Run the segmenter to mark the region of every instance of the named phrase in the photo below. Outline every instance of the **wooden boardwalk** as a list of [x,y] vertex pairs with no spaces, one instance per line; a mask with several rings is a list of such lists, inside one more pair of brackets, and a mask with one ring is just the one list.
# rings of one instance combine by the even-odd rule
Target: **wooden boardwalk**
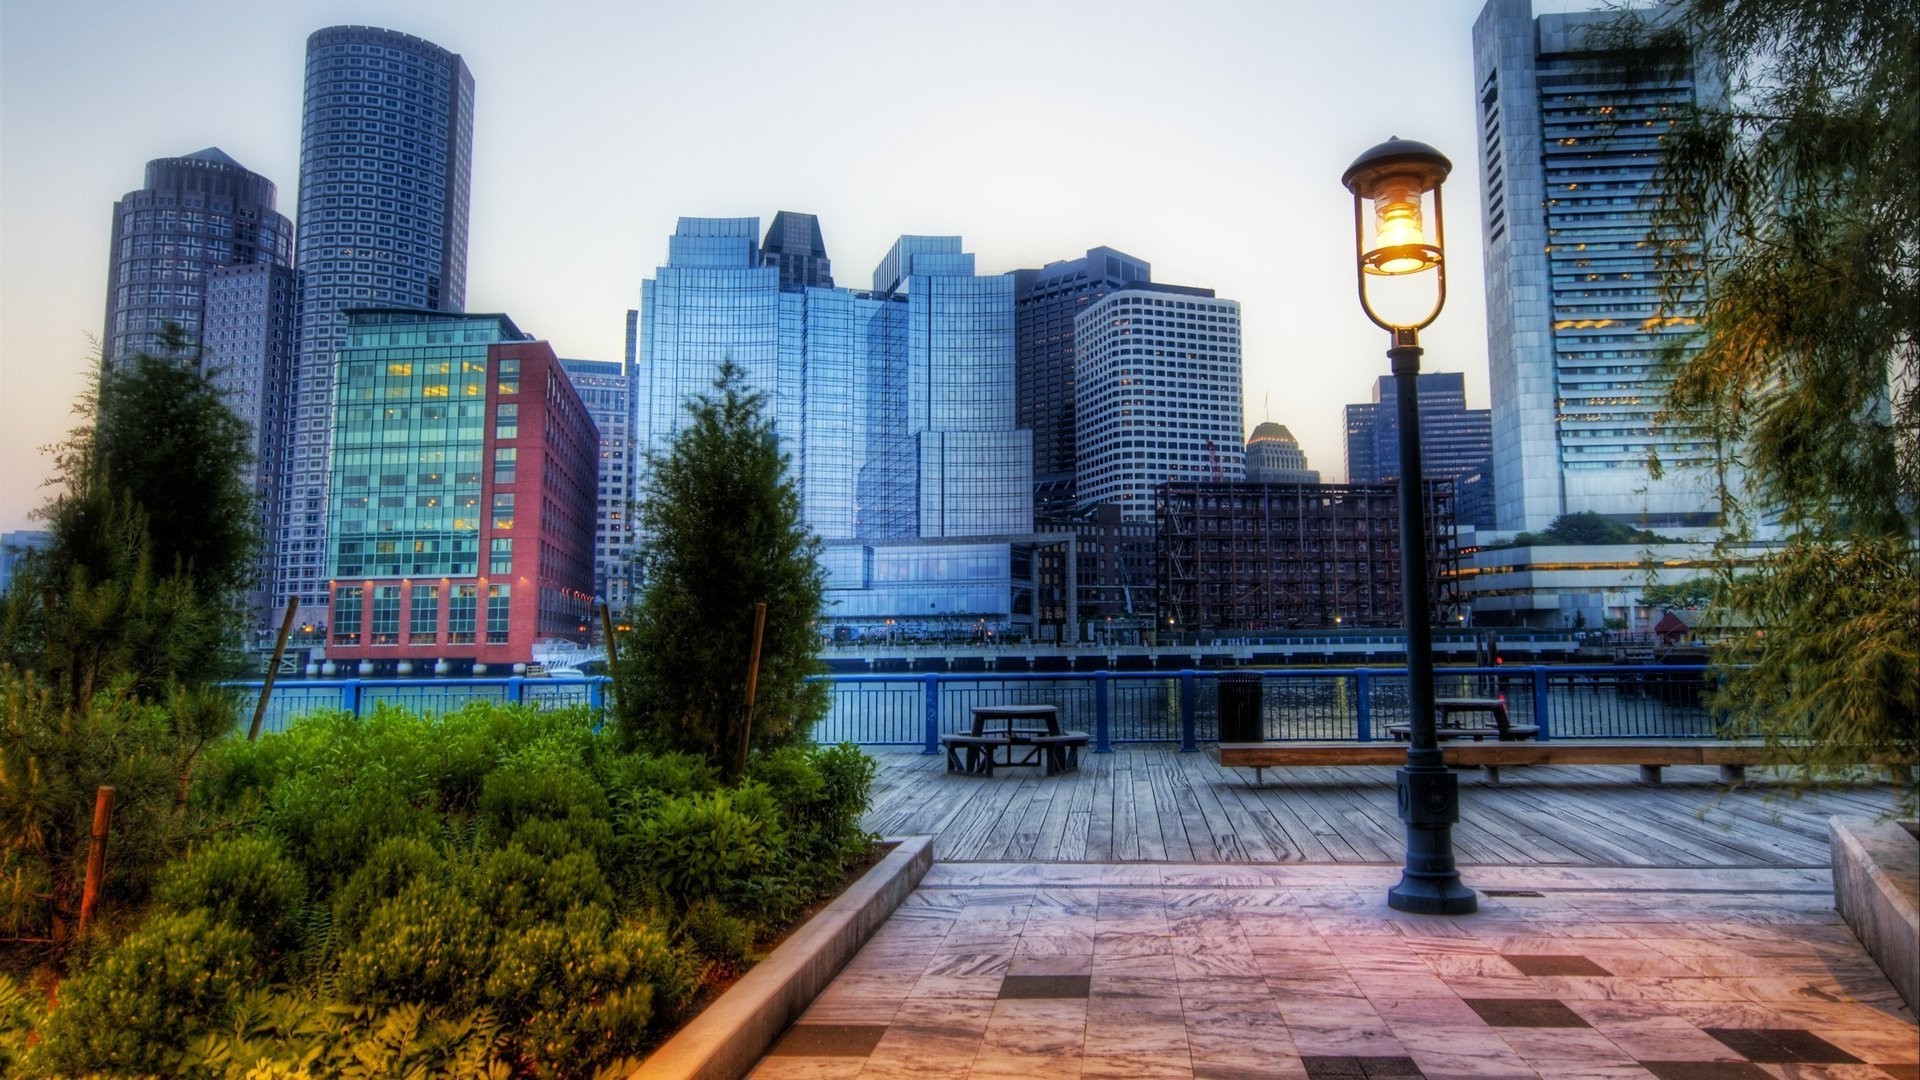
[[[1266,787],[1253,788],[1251,770],[1222,768],[1210,753],[1134,748],[1083,756],[1079,772],[1044,778],[1037,767],[998,770],[990,777],[946,773],[944,756],[897,750],[871,750],[881,766],[866,827],[885,835],[932,834],[937,861],[1282,863],[1400,863],[1404,854],[1404,827],[1395,814],[1394,769],[1382,767],[1275,768],[1266,771]],[[1826,867],[1829,863],[1828,816],[1880,816],[1896,804],[1891,786],[1864,783],[1795,798],[1790,787],[1751,773],[1757,782],[1729,792],[1710,767],[1669,768],[1664,785],[1643,785],[1628,766],[1504,768],[1496,786],[1474,771],[1461,772],[1462,819],[1453,834],[1460,864],[1656,867]]]

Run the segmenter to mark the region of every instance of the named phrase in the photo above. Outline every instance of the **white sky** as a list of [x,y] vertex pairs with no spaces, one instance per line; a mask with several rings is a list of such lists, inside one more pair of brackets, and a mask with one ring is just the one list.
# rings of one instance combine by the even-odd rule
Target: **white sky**
[[463,55],[477,82],[467,308],[505,312],[564,356],[616,360],[623,354],[625,314],[660,261],[677,216],[760,216],[786,209],[818,213],[838,283],[860,287],[898,234],[960,234],[983,274],[1042,265],[1104,243],[1151,262],[1156,281],[1211,287],[1242,304],[1246,428],[1268,418],[1288,425],[1327,479],[1343,475],[1343,404],[1368,400],[1388,341],[1363,317],[1353,293],[1351,205],[1338,177],[1356,154],[1392,134],[1433,143],[1456,162],[1447,193],[1452,298],[1426,339],[1426,371],[1464,371],[1471,407],[1488,404],[1470,32],[1482,0],[1057,4],[976,0],[960,3],[705,0],[701,3],[305,0],[172,2],[0,0],[0,529],[19,529],[47,495],[45,446],[62,436],[103,324],[111,204],[143,183],[145,161],[216,146],[278,184],[280,212],[295,214],[305,37],[319,27],[359,22],[417,34]]

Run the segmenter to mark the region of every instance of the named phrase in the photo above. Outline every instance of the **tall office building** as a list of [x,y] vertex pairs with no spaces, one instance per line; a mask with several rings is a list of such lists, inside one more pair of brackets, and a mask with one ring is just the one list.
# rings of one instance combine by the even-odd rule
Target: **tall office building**
[[[1706,526],[1718,521],[1709,468],[1715,448],[1696,433],[1659,424],[1658,352],[1668,335],[1688,332],[1686,317],[1659,312],[1661,281],[1649,232],[1661,141],[1678,111],[1724,97],[1724,80],[1711,58],[1644,54],[1619,49],[1596,32],[1613,12],[1532,15],[1529,0],[1488,0],[1472,33],[1479,118],[1496,510],[1501,529],[1540,530],[1566,512],[1591,511],[1646,527]],[[1651,476],[1647,459],[1657,453],[1666,471],[1660,480]]]
[[416,666],[476,672],[531,663],[536,641],[561,639],[585,643],[593,616],[594,486],[599,445],[595,424],[547,343],[525,336],[505,314],[456,315],[402,308],[353,308],[341,313],[346,325],[336,371],[325,540],[329,598],[328,661],[356,663],[362,673],[407,674]]
[[157,159],[147,164],[144,188],[127,193],[114,207],[103,352],[107,364],[117,364],[139,352],[157,352],[162,323],[177,323],[191,346],[202,341],[207,272],[218,266],[251,265],[291,266],[294,228],[275,208],[276,188],[271,181],[244,168],[216,147],[182,157]]
[[1077,502],[1084,509],[1102,503],[1118,503],[1124,521],[1151,521],[1154,517],[1154,488],[1171,479],[1241,481],[1244,477],[1239,304],[1215,297],[1212,290],[1157,284],[1134,284],[1115,291],[1092,304],[1075,319]]
[[[783,259],[761,247],[758,219],[681,219],[669,245],[668,262],[641,286],[635,439],[640,453],[664,451],[686,421],[685,402],[710,391],[722,360],[731,360],[765,402],[801,497],[804,521],[827,542],[828,621],[872,624],[889,618],[1002,625],[1031,614],[1030,577],[1017,575],[1010,536],[1031,533],[1030,440],[1013,423],[1013,319],[1011,278],[979,276],[957,237],[902,237],[882,260],[867,292],[805,284]],[[807,258],[825,274],[825,250],[810,215],[790,215],[768,238],[788,251],[795,232],[806,236]]]
[[1269,421],[1258,424],[1246,442],[1245,480],[1250,483],[1320,484],[1319,470],[1311,469],[1297,441],[1284,425]]
[[1116,289],[1151,280],[1150,264],[1110,248],[1096,247],[1077,259],[1049,263],[1041,269],[1014,270],[1016,402],[1016,425],[1033,432],[1036,519],[1053,522],[1072,519],[1075,506],[1076,437],[1075,430],[1075,319],[1086,307]]
[[346,338],[345,308],[385,306],[458,313],[464,306],[474,84],[461,57],[418,37],[371,27],[341,26],[319,30],[308,38],[299,201],[298,288],[299,341],[289,388],[291,413],[283,454],[282,504],[275,533],[274,607],[293,595],[315,608],[328,602],[325,551],[333,367]]
[[[1489,410],[1467,409],[1463,374],[1437,371],[1416,376],[1423,473],[1427,479],[1449,479],[1481,467],[1491,453],[1491,418]],[[1399,476],[1399,432],[1396,382],[1392,376],[1382,376],[1376,381],[1372,402],[1345,406],[1347,482],[1368,485],[1393,480]]]
[[[288,419],[288,385],[295,345],[295,277],[290,267],[272,262],[217,267],[207,272],[201,363],[211,383],[223,393],[226,402],[251,428],[251,485],[258,498],[258,527],[261,538],[271,537],[280,515],[281,456]],[[273,564],[271,544],[263,543],[248,603],[258,628],[265,630],[274,624],[269,606]]]
[[809,287],[833,287],[831,268],[817,216],[781,210],[776,213],[767,231],[761,250],[763,264],[778,268],[780,288],[784,291],[801,291]]
[[626,610],[632,602],[631,548],[634,534],[633,514],[635,445],[632,437],[633,364],[563,358],[559,362],[599,431],[594,550],[594,593],[618,613]]

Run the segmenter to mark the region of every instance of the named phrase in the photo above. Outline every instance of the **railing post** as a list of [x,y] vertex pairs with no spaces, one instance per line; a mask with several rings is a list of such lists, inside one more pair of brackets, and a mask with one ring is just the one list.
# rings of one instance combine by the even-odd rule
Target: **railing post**
[[1533,723],[1539,728],[1535,739],[1546,742],[1551,736],[1550,732],[1548,698],[1549,687],[1547,668],[1535,666],[1532,669],[1533,683]]
[[605,695],[606,677],[597,676],[592,678],[588,685],[588,702],[591,709],[596,713],[605,710]]
[[1371,694],[1372,674],[1370,670],[1363,667],[1355,672],[1355,689],[1357,736],[1361,742],[1371,741]]
[[1095,716],[1095,753],[1112,753],[1110,734],[1110,676],[1108,671],[1101,670],[1094,673]]
[[1191,669],[1183,669],[1180,673],[1181,753],[1197,752],[1196,735],[1196,672]]
[[924,741],[923,754],[935,754],[939,753],[940,727],[939,702],[940,697],[939,676],[933,673],[928,673],[922,679],[924,704]]
[[507,703],[517,705],[523,703],[524,689],[524,678],[519,676],[511,676],[506,679],[505,696]]
[[341,708],[358,718],[361,714],[360,707],[361,690],[360,679],[348,679],[343,682],[341,689]]

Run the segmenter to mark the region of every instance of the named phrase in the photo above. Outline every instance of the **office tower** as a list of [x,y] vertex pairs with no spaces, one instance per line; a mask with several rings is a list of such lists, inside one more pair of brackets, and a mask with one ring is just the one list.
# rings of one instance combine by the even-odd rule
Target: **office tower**
[[632,514],[635,446],[632,438],[633,364],[562,358],[559,362],[599,430],[594,557],[594,593],[616,612],[624,612],[632,601],[631,549],[634,529]]
[[1320,472],[1309,468],[1307,460],[1297,441],[1285,426],[1269,421],[1257,425],[1246,444],[1245,478],[1250,483],[1298,483],[1319,484]]
[[[783,290],[784,256],[761,249],[758,219],[681,219],[669,243],[669,260],[642,284],[638,337],[637,488],[644,491],[644,453],[664,451],[687,420],[686,401],[710,393],[722,360],[731,360],[763,398],[801,498],[803,519],[827,543],[828,621],[878,624],[889,618],[1005,625],[1017,615],[1031,619],[1030,574],[1018,580],[1010,537],[1031,532],[1030,441],[1013,423],[1012,281],[1004,276],[980,277],[956,237],[902,237],[880,262],[871,291],[815,286]],[[824,276],[824,249],[811,216],[790,214],[767,236],[781,244],[804,232],[808,256]]]
[[[1497,517],[1501,529],[1541,530],[1564,512],[1591,511],[1646,527],[1707,526],[1719,520],[1708,468],[1715,450],[1707,438],[1657,421],[1663,393],[1657,381],[1658,353],[1668,335],[1687,333],[1689,319],[1658,310],[1661,279],[1649,233],[1661,144],[1673,116],[1695,103],[1722,99],[1725,82],[1709,58],[1623,51],[1597,31],[1614,12],[1532,16],[1528,0],[1489,0],[1472,29],[1481,140],[1480,151]],[[1659,480],[1650,475],[1647,459],[1657,452],[1666,472]]]
[[1072,518],[1075,507],[1075,317],[1092,303],[1118,288],[1151,280],[1150,264],[1110,248],[1097,246],[1078,259],[1050,263],[1038,270],[1014,270],[1015,316],[1016,426],[1033,431],[1036,519],[1052,523]]
[[146,164],[145,186],[124,196],[114,206],[103,355],[110,366],[141,352],[157,353],[162,323],[177,323],[191,347],[201,343],[206,276],[213,267],[258,264],[291,266],[294,228],[275,208],[276,188],[271,181],[244,168],[216,147],[182,157],[157,159]]
[[[1489,410],[1466,409],[1464,379],[1460,373],[1420,373],[1417,384],[1423,472],[1428,479],[1452,478],[1481,466],[1491,454],[1491,418]],[[1381,483],[1397,478],[1399,470],[1399,437],[1396,384],[1392,376],[1381,376],[1376,382],[1371,403],[1351,404],[1345,407],[1348,483]]]
[[[263,541],[273,536],[280,512],[280,467],[288,414],[287,392],[295,345],[295,281],[292,269],[282,264],[256,263],[213,268],[207,273],[201,364],[210,382],[223,393],[226,404],[250,426],[250,485],[258,497],[258,529]],[[255,582],[247,598],[257,626],[266,629],[274,624],[269,604],[273,564],[271,544],[263,542]]]
[[[1393,484],[1268,484],[1180,480],[1167,483],[1156,491],[1158,624],[1186,632],[1302,628],[1402,627],[1404,623],[1398,487]],[[1423,483],[1428,549],[1426,563],[1435,622],[1448,626],[1458,620],[1462,611],[1457,569],[1459,557],[1450,481],[1438,480]]]
[[1132,284],[1089,305],[1075,320],[1077,501],[1082,510],[1106,501],[1119,504],[1124,521],[1153,520],[1155,486],[1170,479],[1239,481],[1244,478],[1239,304],[1215,297],[1212,290],[1156,284]]
[[345,341],[347,307],[389,306],[458,313],[464,306],[474,86],[462,58],[418,37],[381,29],[345,26],[319,30],[308,38],[299,205],[298,290],[299,340],[289,388],[291,414],[283,454],[282,504],[275,535],[275,609],[291,595],[312,606],[327,604],[324,540],[334,357]]
[[598,429],[546,342],[526,337],[506,315],[461,315],[400,308],[351,308],[340,313],[346,325],[334,391],[326,545],[330,598],[328,661],[358,663],[360,672],[407,674],[416,665],[481,672],[528,664],[537,640],[587,641],[593,614],[594,493],[598,448]]
[[779,285],[782,291],[801,291],[809,287],[833,288],[830,264],[817,216],[781,210],[776,213],[767,231],[761,252],[764,265],[775,266],[779,271]]
[[51,545],[53,538],[51,531],[39,530],[21,530],[10,532],[0,533],[0,596],[9,589],[21,563],[32,552],[46,551]]

